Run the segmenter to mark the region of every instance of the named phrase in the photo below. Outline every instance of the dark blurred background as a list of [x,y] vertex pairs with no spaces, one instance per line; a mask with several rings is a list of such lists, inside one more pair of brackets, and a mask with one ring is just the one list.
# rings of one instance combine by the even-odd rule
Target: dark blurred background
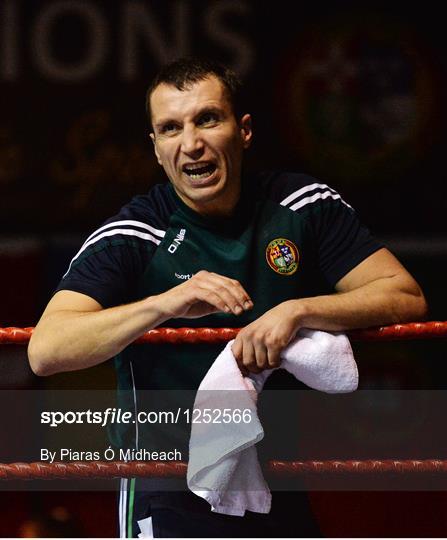
[[[254,116],[255,142],[247,157],[248,169],[285,169],[309,173],[338,190],[376,235],[405,263],[424,289],[431,308],[430,319],[446,319],[447,189],[445,180],[447,40],[442,6],[434,2],[381,2],[357,1],[269,2],[249,0],[116,0],[0,0],[0,278],[3,285],[0,300],[0,326],[34,326],[59,280],[85,237],[137,193],[166,180],[153,155],[144,108],[145,89],[156,71],[168,61],[185,54],[205,54],[230,64],[245,80],[247,109]],[[313,503],[324,534],[331,536],[447,536],[446,493],[406,493],[314,494]],[[74,523],[71,535],[114,536],[114,494],[82,494],[1,494],[0,536],[28,535],[27,522],[59,515]],[[435,343],[358,346],[358,359],[364,388],[445,388],[445,339]],[[0,351],[0,384],[2,388],[59,387],[114,387],[113,371],[109,365],[39,381],[29,372],[24,348],[7,346]]]

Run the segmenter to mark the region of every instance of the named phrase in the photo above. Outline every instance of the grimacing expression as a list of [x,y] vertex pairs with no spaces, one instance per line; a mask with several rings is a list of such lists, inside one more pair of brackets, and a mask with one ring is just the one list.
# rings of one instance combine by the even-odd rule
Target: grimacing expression
[[229,214],[237,202],[240,193],[242,157],[244,149],[248,148],[252,140],[251,118],[248,113],[237,120],[223,85],[215,76],[211,75],[205,79],[192,84],[181,92],[174,86],[163,83],[156,87],[150,97],[153,130],[151,134],[158,162],[162,166],[180,198],[189,206],[199,213],[212,215]]

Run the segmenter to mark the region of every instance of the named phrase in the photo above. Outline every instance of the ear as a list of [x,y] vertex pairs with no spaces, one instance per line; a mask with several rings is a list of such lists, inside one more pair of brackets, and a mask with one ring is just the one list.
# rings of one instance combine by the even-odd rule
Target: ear
[[250,114],[246,114],[241,118],[240,125],[241,135],[243,143],[243,148],[246,149],[250,146],[252,139],[253,135],[252,128],[252,120]]
[[160,165],[163,165],[161,160],[160,155],[158,151],[156,142],[155,135],[152,131],[150,134],[150,139],[151,139],[154,146],[154,152],[156,156],[157,160]]

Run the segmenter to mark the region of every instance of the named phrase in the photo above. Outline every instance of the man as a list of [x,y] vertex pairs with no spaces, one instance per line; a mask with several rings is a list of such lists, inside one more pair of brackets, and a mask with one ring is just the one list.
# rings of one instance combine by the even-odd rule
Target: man
[[[426,314],[426,304],[419,286],[390,252],[372,238],[359,223],[352,208],[330,187],[304,175],[279,173],[242,178],[243,153],[252,142],[251,116],[238,107],[239,82],[233,73],[222,66],[193,59],[182,59],[164,68],[148,90],[147,107],[152,128],[151,137],[157,158],[171,183],[154,187],[146,196],[137,197],[89,237],[73,260],[38,324],[29,345],[30,364],[35,373],[42,375],[91,367],[114,356],[120,388],[132,391],[136,411],[142,390],[171,389],[196,389],[221,347],[203,345],[192,350],[175,346],[130,346],[137,337],[155,326],[243,326],[232,348],[243,374],[279,366],[279,354],[301,327],[334,331],[421,319]],[[156,536],[283,536],[278,527],[274,493],[272,516],[227,517],[211,514],[206,503],[189,493],[146,496],[132,484],[128,499],[137,502],[132,509],[122,501],[132,515],[122,525],[121,536],[139,534],[136,522],[152,513]],[[137,445],[149,435],[132,431],[121,436],[120,443]],[[292,536],[312,534],[298,525],[296,530],[288,529]]]

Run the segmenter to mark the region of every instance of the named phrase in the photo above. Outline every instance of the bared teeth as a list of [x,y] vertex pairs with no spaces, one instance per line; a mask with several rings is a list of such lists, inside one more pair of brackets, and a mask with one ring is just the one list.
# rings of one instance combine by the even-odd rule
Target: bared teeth
[[201,178],[205,178],[211,174],[215,169],[215,164],[200,165],[202,164],[192,164],[184,167],[184,172],[194,179]]
[[192,170],[210,166],[211,164],[207,162],[203,162],[199,163],[194,163],[187,165],[184,166],[186,170],[187,169]]

